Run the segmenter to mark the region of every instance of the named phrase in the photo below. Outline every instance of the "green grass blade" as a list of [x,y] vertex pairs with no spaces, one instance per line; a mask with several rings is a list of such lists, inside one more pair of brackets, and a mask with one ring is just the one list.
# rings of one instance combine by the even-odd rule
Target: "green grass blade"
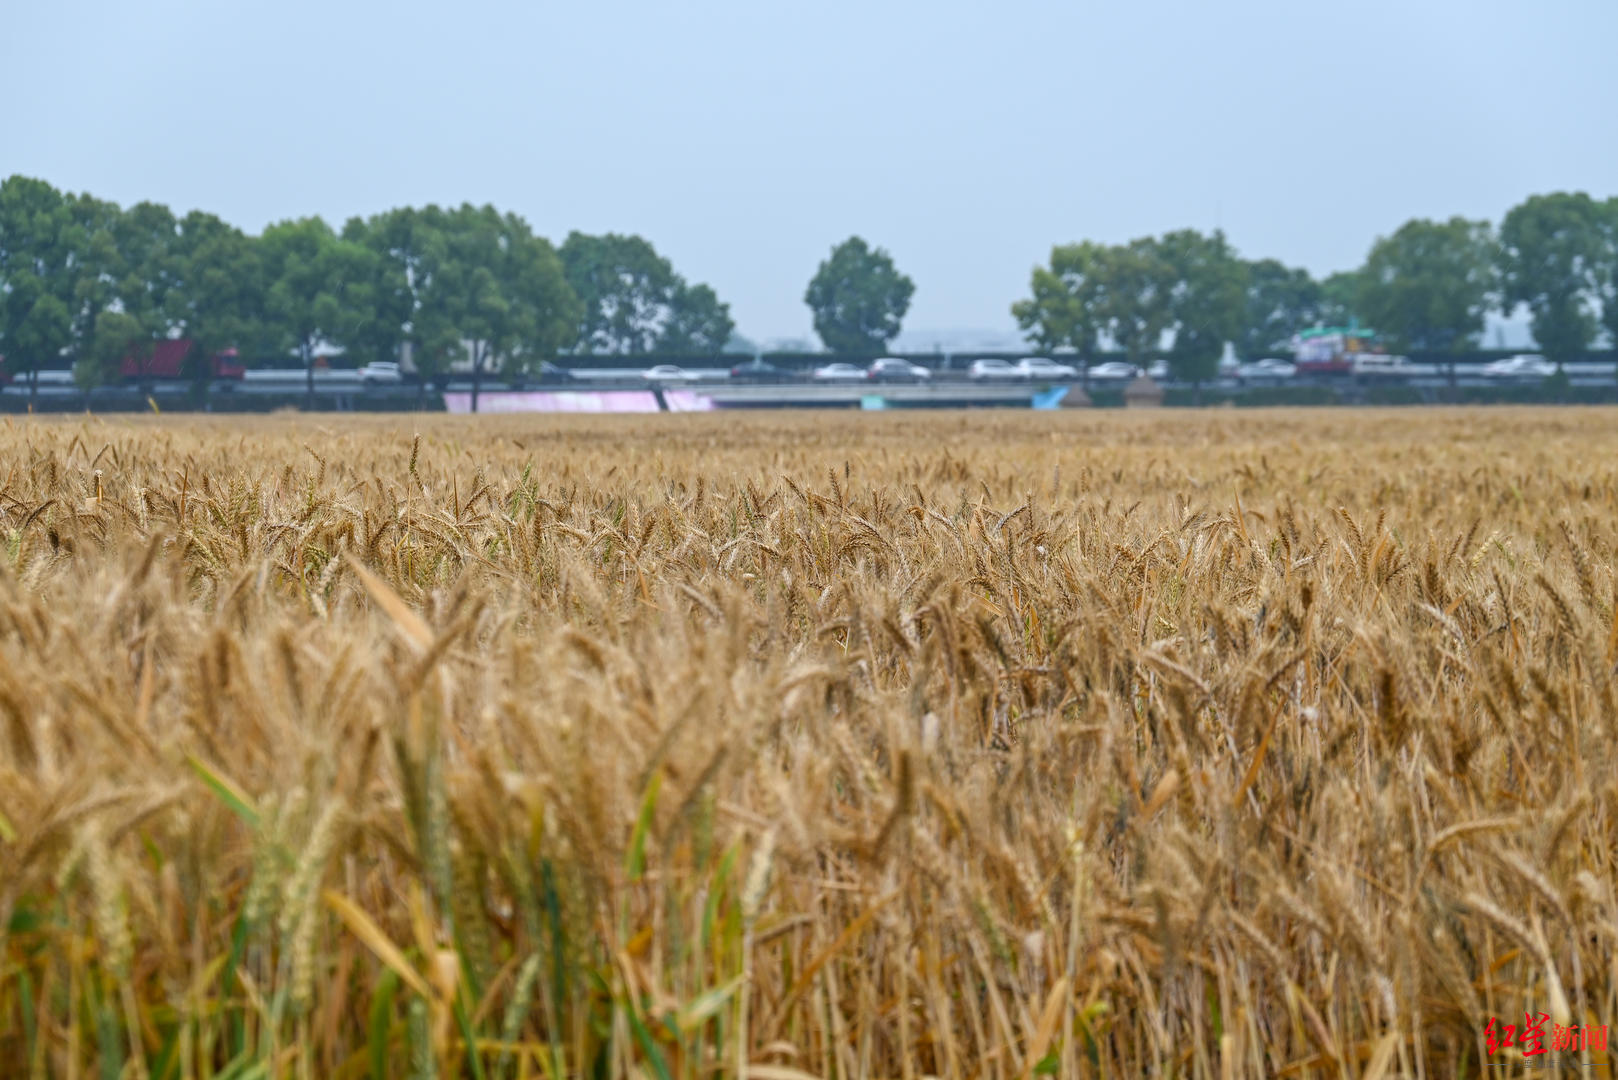
[[27,1059],[31,1063],[35,1059],[37,1035],[37,1019],[31,978],[25,969],[19,973],[18,984]]
[[255,831],[259,826],[261,818],[250,797],[226,777],[201,761],[195,754],[187,755],[187,761],[198,777],[239,817]]
[[625,865],[626,878],[631,882],[638,882],[645,872],[645,847],[662,781],[662,772],[660,768],[651,777],[644,792],[626,856]]
[[625,1011],[634,1037],[659,1080],[673,1080],[665,1057],[639,1016],[637,1010],[626,1005]]
[[391,968],[384,967],[373,996],[368,1025],[368,1055],[372,1080],[387,1080],[388,1048],[394,1002],[400,978]]
[[723,1010],[730,999],[743,984],[745,980],[743,976],[739,976],[703,993],[681,1008],[676,1015],[676,1023],[682,1031],[689,1033]]
[[481,1057],[477,1049],[477,1041],[465,1005],[464,993],[457,993],[453,1003],[453,1011],[456,1022],[462,1034],[466,1049],[470,1069],[475,1080],[486,1080]]

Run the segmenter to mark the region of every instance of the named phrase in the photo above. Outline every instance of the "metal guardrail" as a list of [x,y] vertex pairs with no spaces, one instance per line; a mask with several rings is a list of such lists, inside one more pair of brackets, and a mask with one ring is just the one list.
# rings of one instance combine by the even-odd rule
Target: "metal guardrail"
[[[497,393],[511,389],[642,390],[683,387],[710,396],[720,407],[853,406],[869,395],[878,395],[898,406],[1028,406],[1036,393],[1059,384],[1046,380],[971,381],[965,370],[935,371],[927,381],[915,384],[876,381],[820,382],[801,376],[777,382],[730,379],[727,368],[688,369],[691,380],[652,381],[641,377],[642,368],[576,369],[568,381],[538,380],[514,383],[492,377],[481,380],[480,393]],[[1396,371],[1343,375],[1300,374],[1291,377],[1217,378],[1201,384],[1201,393],[1214,397],[1273,397],[1276,391],[1330,389],[1342,400],[1362,399],[1382,388],[1406,388],[1430,400],[1450,391],[1507,390],[1534,387],[1539,378],[1491,377],[1458,365],[1452,378],[1446,365],[1411,363]],[[313,392],[330,407],[409,407],[444,390],[470,391],[472,379],[458,375],[428,388],[413,380],[369,383],[355,370],[316,371]],[[58,410],[76,403],[109,409],[139,407],[149,395],[169,408],[185,408],[183,399],[196,393],[189,380],[154,380],[149,388],[123,383],[86,393],[73,384],[70,372],[40,372],[38,396]],[[229,410],[231,398],[278,398],[292,404],[305,395],[309,376],[302,370],[253,370],[240,380],[214,380],[208,396],[214,407]],[[1618,386],[1613,363],[1585,361],[1565,365],[1569,388],[1599,391]],[[2,388],[8,411],[18,410],[32,391],[27,379],[16,379]],[[1121,393],[1128,379],[1090,378],[1087,385],[1091,391]],[[1170,393],[1190,391],[1191,385],[1169,380],[1160,383]],[[1066,385],[1086,385],[1076,378]]]

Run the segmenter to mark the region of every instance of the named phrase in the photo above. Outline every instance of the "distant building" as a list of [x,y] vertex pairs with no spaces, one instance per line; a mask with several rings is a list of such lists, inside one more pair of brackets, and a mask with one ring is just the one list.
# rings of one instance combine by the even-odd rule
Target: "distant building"
[[1355,359],[1361,355],[1385,352],[1375,331],[1356,327],[1321,327],[1300,332],[1291,339],[1290,345],[1294,354],[1294,361],[1299,371],[1330,372],[1349,372],[1353,370]]

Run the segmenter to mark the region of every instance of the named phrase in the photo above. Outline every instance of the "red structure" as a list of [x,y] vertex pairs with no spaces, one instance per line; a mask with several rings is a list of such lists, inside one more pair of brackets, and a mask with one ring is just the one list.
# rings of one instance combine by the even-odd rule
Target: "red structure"
[[[156,342],[147,356],[131,353],[122,360],[120,373],[126,380],[173,379],[187,377],[193,374],[185,369],[186,361],[194,346],[191,339],[167,339]],[[208,362],[206,377],[217,379],[243,380],[246,368],[239,362],[237,349],[229,348],[213,356]]]

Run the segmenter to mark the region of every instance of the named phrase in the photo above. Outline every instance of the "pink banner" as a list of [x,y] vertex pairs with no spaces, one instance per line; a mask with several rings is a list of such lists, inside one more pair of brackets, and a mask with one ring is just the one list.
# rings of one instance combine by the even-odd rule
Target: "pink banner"
[[710,396],[687,390],[664,390],[663,395],[669,411],[674,412],[698,412],[715,410],[715,404]]
[[[651,391],[613,391],[505,392],[480,393],[478,405],[479,412],[494,413],[551,412],[588,413],[643,413],[660,411],[655,396]],[[445,409],[452,414],[470,414],[471,393],[467,392],[444,392]]]

